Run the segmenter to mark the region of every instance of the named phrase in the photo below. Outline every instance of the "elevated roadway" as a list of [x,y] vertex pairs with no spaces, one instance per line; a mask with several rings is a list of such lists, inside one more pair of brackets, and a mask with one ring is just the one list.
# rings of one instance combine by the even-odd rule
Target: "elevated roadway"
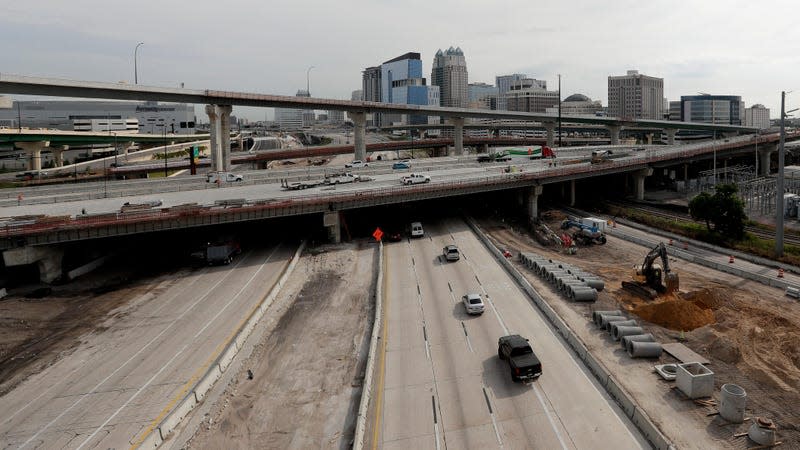
[[[361,173],[374,177],[375,181],[328,188],[320,187],[303,191],[285,191],[280,188],[279,179],[294,181],[313,178],[344,169],[330,167],[271,171],[239,186],[234,184],[216,189],[193,178],[186,180],[194,186],[178,184],[182,192],[131,191],[131,197],[90,199],[85,196],[77,198],[64,198],[64,202],[42,204],[35,200],[7,199],[3,210],[7,218],[0,224],[0,235],[4,248],[16,247],[21,244],[37,245],[100,237],[269,218],[280,216],[329,213],[349,209],[500,190],[537,187],[559,182],[619,173],[637,174],[642,183],[648,169],[657,166],[679,164],[697,159],[710,159],[713,155],[748,148],[753,144],[752,138],[744,136],[721,142],[673,146],[655,146],[641,152],[619,146],[614,159],[600,164],[592,164],[588,155],[590,148],[582,156],[566,155],[554,161],[521,158],[513,162],[521,170],[509,173],[504,170],[508,165],[478,164],[468,158],[443,159],[441,165],[418,167],[432,177],[432,183],[404,187],[398,182],[402,173],[392,170],[389,162],[375,163]],[[120,213],[119,209],[123,201],[134,203],[151,200],[155,194],[163,200],[163,206],[158,209]],[[778,136],[761,136],[759,140],[762,148]],[[102,183],[93,185],[101,192]],[[84,207],[89,214],[78,214]],[[18,217],[42,215],[49,217]]]

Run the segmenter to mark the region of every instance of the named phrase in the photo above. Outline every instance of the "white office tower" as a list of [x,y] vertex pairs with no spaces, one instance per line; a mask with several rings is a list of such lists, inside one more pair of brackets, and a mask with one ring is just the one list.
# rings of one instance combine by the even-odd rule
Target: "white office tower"
[[451,47],[445,51],[438,50],[435,56],[431,76],[431,86],[439,86],[440,92],[440,105],[444,107],[455,107],[466,108],[468,103],[468,76],[465,58],[463,51],[459,48]]

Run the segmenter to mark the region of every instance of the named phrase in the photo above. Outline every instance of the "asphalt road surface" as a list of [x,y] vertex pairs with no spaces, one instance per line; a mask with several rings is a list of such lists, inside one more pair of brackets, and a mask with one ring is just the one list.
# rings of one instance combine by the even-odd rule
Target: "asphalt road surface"
[[134,299],[115,313],[93,333],[83,336],[77,349],[43,371],[29,378],[0,400],[0,442],[6,448],[126,448],[136,443],[153,429],[175,403],[180,400],[214,360],[253,309],[274,285],[295,250],[294,243],[276,243],[245,251],[229,266],[209,267],[198,270],[188,277],[167,282],[145,295]]
[[[388,245],[386,249],[387,267],[385,316],[388,329],[385,352],[385,366],[378,364],[377,385],[371,414],[372,428],[366,441],[372,448],[394,449],[417,448],[563,448],[648,448],[647,444],[620,410],[593,381],[531,303],[462,221],[451,221],[425,224],[427,234],[422,238]],[[543,375],[532,384],[512,383],[508,365],[497,358],[497,339],[505,334],[520,334],[528,339],[543,365]],[[480,292],[487,304],[483,316],[467,316],[460,297],[467,292]],[[463,253],[460,261],[448,263],[439,258],[443,245],[457,244]]]

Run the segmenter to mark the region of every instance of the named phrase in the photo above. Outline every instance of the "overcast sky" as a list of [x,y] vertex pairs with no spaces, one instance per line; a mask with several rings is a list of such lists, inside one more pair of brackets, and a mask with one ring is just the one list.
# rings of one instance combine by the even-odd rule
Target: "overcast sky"
[[[424,76],[428,79],[435,50],[459,45],[465,54],[470,82],[494,83],[495,75],[521,73],[547,81],[550,89],[557,87],[557,74],[561,73],[563,97],[580,92],[607,105],[607,77],[638,68],[640,73],[663,78],[665,97],[670,100],[700,92],[724,95],[740,95],[747,106],[762,102],[777,118],[781,91],[798,90],[787,98],[787,109],[800,106],[800,36],[796,3],[788,1],[577,0],[554,2],[537,1],[409,0],[402,1],[310,0],[303,1],[251,0],[177,2],[142,0],[131,2],[101,1],[5,0],[0,15],[0,73],[111,82],[134,80],[133,48],[139,41],[139,84],[218,89],[288,95],[306,87],[306,73],[311,65],[310,88],[313,97],[349,99],[352,91],[361,88],[361,71],[407,52],[421,52]],[[263,110],[238,110],[233,113],[256,120],[264,119]]]

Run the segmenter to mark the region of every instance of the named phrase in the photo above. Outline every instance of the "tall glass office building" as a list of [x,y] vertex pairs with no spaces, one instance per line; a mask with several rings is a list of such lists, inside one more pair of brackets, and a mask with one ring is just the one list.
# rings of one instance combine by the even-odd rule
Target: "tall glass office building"
[[[420,58],[420,53],[410,52],[385,62],[380,66],[381,70],[380,78],[381,82],[381,101],[385,103],[420,105],[430,105],[432,101],[436,100],[438,106],[438,87],[432,86],[426,86],[426,79],[422,77],[422,62]],[[381,125],[388,125],[394,123],[423,124],[429,123],[426,115],[412,115],[404,118],[401,114],[382,114]]]

